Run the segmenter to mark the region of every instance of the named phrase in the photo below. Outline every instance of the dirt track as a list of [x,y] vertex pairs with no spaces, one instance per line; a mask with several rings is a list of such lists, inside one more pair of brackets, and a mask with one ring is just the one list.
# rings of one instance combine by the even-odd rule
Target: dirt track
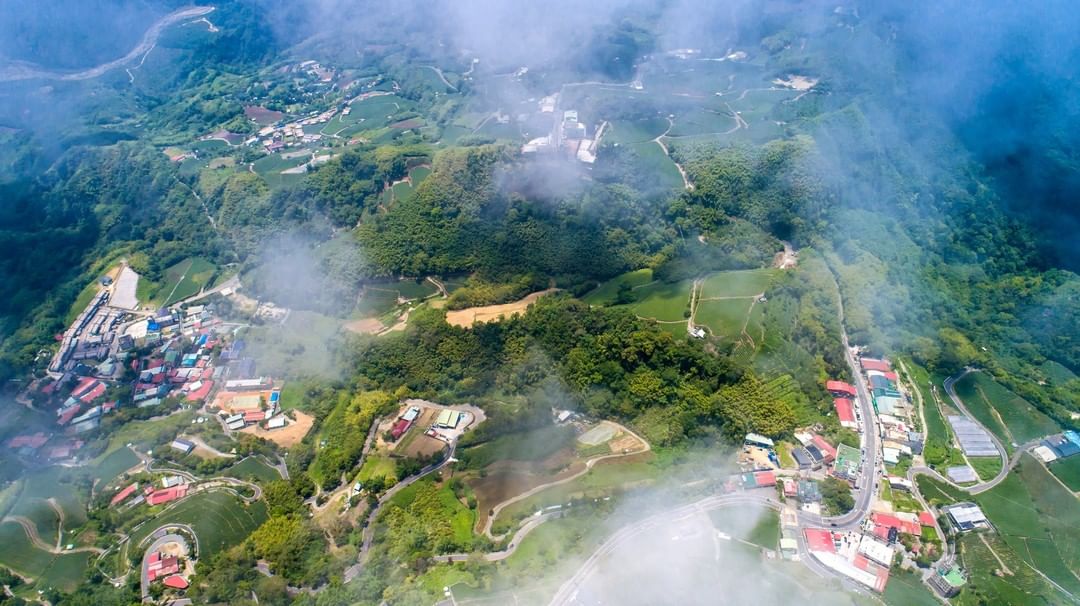
[[500,319],[524,312],[528,307],[542,296],[555,292],[560,289],[550,288],[545,290],[532,293],[520,300],[512,303],[469,308],[461,310],[448,311],[446,321],[451,325],[468,328],[479,322],[486,322]]
[[28,518],[21,516],[8,516],[3,518],[2,522],[12,522],[20,525],[32,543],[37,548],[52,554],[85,552],[104,553],[103,549],[95,547],[80,547],[69,550],[63,550],[44,542],[38,534],[37,529],[33,522]]

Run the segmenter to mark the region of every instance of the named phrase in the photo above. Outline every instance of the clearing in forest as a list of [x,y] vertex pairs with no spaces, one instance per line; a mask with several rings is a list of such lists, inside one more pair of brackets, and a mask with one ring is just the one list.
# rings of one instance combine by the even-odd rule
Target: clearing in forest
[[533,303],[541,297],[559,290],[554,288],[550,288],[542,291],[534,292],[515,302],[504,304],[468,308],[460,310],[448,311],[446,321],[451,325],[468,328],[477,323],[487,322],[496,320],[522,313]]

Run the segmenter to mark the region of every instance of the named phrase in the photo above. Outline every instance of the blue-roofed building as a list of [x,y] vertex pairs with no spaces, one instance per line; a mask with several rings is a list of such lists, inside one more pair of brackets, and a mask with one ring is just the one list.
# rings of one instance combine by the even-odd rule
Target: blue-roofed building
[[1071,431],[1066,431],[1062,434],[1069,442],[1079,447],[1080,447],[1080,433],[1070,430]]
[[1043,440],[1042,444],[1049,448],[1061,458],[1066,458],[1080,453],[1080,446],[1070,441],[1063,435],[1055,435]]

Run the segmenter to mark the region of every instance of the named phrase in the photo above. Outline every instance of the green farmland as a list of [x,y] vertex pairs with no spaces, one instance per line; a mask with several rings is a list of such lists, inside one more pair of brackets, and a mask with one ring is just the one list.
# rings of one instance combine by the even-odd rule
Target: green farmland
[[1049,466],[1050,471],[1071,490],[1076,491],[1080,491],[1080,456],[1073,456],[1068,458],[1052,462]]
[[218,475],[225,477],[232,477],[257,482],[270,482],[276,480],[282,479],[280,474],[277,469],[271,466],[259,457],[253,456],[249,456],[241,461],[221,471]]
[[167,306],[199,293],[201,289],[211,283],[216,272],[216,267],[208,261],[199,257],[192,257],[179,262],[166,270],[164,278],[160,286],[152,296],[154,302],[162,306]]
[[167,524],[189,524],[198,536],[200,557],[210,557],[221,550],[241,542],[263,522],[267,516],[265,504],[261,501],[248,505],[228,493],[222,492],[204,492],[190,497],[144,524],[139,530],[131,534],[131,544],[136,545],[156,529]]
[[1056,423],[1025,400],[996,382],[987,373],[973,371],[957,382],[955,387],[957,394],[975,417],[1005,442],[1019,444],[1054,433],[1060,430]]
[[771,269],[756,269],[718,272],[710,275],[704,280],[701,296],[703,300],[728,297],[745,297],[750,298],[767,291],[769,284],[778,271]]

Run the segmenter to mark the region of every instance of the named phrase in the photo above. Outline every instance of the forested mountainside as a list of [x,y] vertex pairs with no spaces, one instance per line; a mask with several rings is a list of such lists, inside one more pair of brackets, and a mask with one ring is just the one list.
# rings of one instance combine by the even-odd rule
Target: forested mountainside
[[[1077,85],[1068,69],[1079,52],[1063,1],[1033,7],[844,2],[632,2],[509,8],[502,3],[374,3],[229,0],[203,6],[152,0],[98,0],[80,5],[51,0],[0,22],[0,281],[0,374],[19,420],[0,426],[0,439],[43,426],[51,439],[80,440],[61,496],[25,483],[49,461],[9,448],[0,505],[27,524],[26,498],[78,504],[80,565],[31,541],[40,569],[15,569],[53,604],[126,603],[141,598],[133,569],[142,553],[110,550],[171,510],[113,509],[101,502],[105,457],[156,456],[197,479],[226,477],[243,513],[192,568],[189,597],[200,603],[350,603],[433,604],[453,582],[496,596],[541,571],[567,545],[596,547],[601,537],[575,526],[533,553],[498,564],[531,514],[556,506],[528,491],[567,481],[565,497],[601,520],[625,492],[712,464],[700,452],[725,452],[749,434],[780,444],[774,464],[791,470],[793,445],[810,431],[830,447],[865,448],[854,420],[841,419],[826,381],[856,374],[852,355],[892,359],[908,399],[934,407],[913,426],[926,437],[925,469],[940,472],[966,461],[945,424],[954,377],[978,368],[960,395],[985,399],[983,421],[1003,452],[976,477],[1034,482],[1026,451],[1043,433],[1080,427],[1080,280],[1077,271]],[[200,382],[150,398],[169,349],[142,332],[123,355],[56,371],[57,356],[121,268],[139,274],[125,322],[159,313],[213,314],[218,336],[175,337],[204,355]],[[294,439],[280,441],[227,412],[189,394],[223,388],[210,365],[249,357],[288,403],[289,427],[309,425]],[[98,394],[116,413],[75,437],[56,427],[101,367],[123,359]],[[469,427],[427,451],[410,423],[452,428],[444,414],[472,415]],[[821,483],[826,515],[843,516],[856,505],[848,479]],[[608,427],[623,450],[577,440],[597,427]],[[961,541],[933,534],[918,566]],[[1024,411],[1022,430],[990,403],[998,396]],[[587,474],[599,457],[627,456],[612,475]],[[193,461],[163,445],[200,435]],[[958,599],[994,601],[988,578]],[[127,483],[158,481],[147,462]],[[889,474],[914,479],[911,454]],[[1033,596],[1050,586],[1026,576]]]

